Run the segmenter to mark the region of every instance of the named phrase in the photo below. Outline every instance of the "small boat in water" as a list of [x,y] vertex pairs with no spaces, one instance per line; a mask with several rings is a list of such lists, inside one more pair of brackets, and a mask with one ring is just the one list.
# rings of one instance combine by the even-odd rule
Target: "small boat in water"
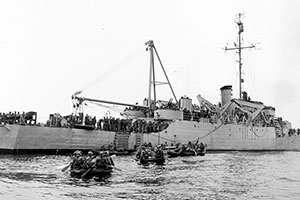
[[177,157],[194,156],[204,156],[206,152],[207,146],[208,145],[199,145],[201,146],[195,149],[191,148],[185,148],[185,146],[180,147],[174,150],[167,151],[168,156],[171,157]]
[[141,157],[139,161],[141,164],[147,164],[152,163],[160,165],[164,164],[165,160],[165,158],[163,157]]
[[124,151],[126,150],[122,151],[110,151],[110,155],[114,155],[118,156],[125,155],[130,155],[131,152],[129,151]]
[[[100,168],[98,169],[93,169],[88,172],[85,176],[88,177],[100,177],[108,175],[111,175],[109,174],[113,171],[112,167],[111,169],[106,169]],[[73,177],[83,177],[81,176],[89,170],[90,169],[71,169],[70,171],[70,175]]]
[[154,147],[156,148],[141,146],[139,150],[137,152],[136,157],[136,161],[139,161],[139,163],[145,165],[143,164],[148,164],[152,163],[157,164],[159,165],[164,164],[165,160],[164,154],[162,149],[160,148],[162,147]]
[[114,168],[114,163],[112,159],[109,155],[107,151],[103,152],[103,151],[98,152],[96,151],[89,151],[87,155],[82,155],[84,154],[80,151],[78,150],[73,153],[72,160],[72,162],[61,171],[65,171],[68,167],[72,168],[70,170],[70,175],[73,177],[79,177],[83,178],[92,177],[101,177],[109,175],[113,170],[115,167]]

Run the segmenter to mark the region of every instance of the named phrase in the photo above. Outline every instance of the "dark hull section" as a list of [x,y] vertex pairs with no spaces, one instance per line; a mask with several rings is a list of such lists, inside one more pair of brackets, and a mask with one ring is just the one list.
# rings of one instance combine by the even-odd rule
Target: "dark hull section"
[[206,152],[206,150],[202,151],[197,152],[197,154],[194,153],[196,152],[192,152],[190,151],[181,153],[174,151],[169,151],[166,153],[170,156],[168,157],[179,157],[194,156],[204,156]]
[[153,163],[156,164],[160,165],[164,164],[165,160],[164,158],[151,158],[147,159],[140,159],[140,163],[143,164]]
[[[84,154],[88,154],[86,153],[90,150],[84,149],[0,149],[0,154],[25,154],[40,155],[38,154],[45,155],[71,155],[73,154],[75,150],[81,150]],[[127,155],[131,154],[130,153],[129,151]],[[90,149],[93,150],[98,150],[96,149]]]
[[[110,175],[113,170],[112,169],[108,170],[102,169],[92,169],[94,170],[90,170],[86,175],[86,178],[90,178],[95,176],[97,177],[101,177]],[[70,171],[70,175],[73,177],[81,178],[82,175],[88,171],[88,169],[82,169],[80,170],[72,170]]]
[[11,125],[8,124],[0,126],[0,154],[48,154],[61,155],[71,153],[75,150],[80,150],[84,151],[100,149],[104,146],[108,147],[108,145],[113,143],[115,138],[115,132],[102,131],[96,130],[89,130],[72,128],[59,128],[49,127],[33,126]]

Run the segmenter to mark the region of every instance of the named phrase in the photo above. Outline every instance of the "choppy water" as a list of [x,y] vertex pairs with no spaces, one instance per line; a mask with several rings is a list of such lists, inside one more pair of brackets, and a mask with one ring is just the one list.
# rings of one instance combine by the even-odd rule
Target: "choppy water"
[[70,177],[68,173],[61,172],[60,169],[68,164],[69,158],[65,156],[0,155],[0,199],[10,200],[27,199],[64,199],[68,200],[79,199],[178,199],[240,199],[300,199],[300,152],[277,152],[259,153],[255,152],[251,153],[247,152],[228,152],[226,153],[209,153],[202,157],[179,158],[169,159],[164,166],[151,165],[146,167],[138,164],[129,156],[118,157],[114,157],[115,165],[123,171],[114,171],[111,176],[98,180],[84,180]]

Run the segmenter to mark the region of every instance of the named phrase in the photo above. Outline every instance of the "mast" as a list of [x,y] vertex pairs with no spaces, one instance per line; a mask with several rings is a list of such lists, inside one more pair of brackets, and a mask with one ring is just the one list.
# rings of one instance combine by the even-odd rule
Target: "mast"
[[[151,102],[152,86],[153,84],[153,90],[154,102],[156,102],[156,87],[157,85],[168,84],[170,88],[174,98],[177,104],[178,104],[178,101],[176,97],[173,89],[170,82],[165,70],[162,63],[157,51],[152,40],[150,40],[145,44],[147,45],[147,49],[145,49],[150,51],[150,69],[149,82],[148,101],[148,106],[150,111],[151,109]],[[155,80],[154,61],[154,52],[156,56],[164,73],[167,82],[159,82]]]
[[237,50],[237,51],[239,58],[237,62],[238,62],[239,68],[239,99],[242,99],[242,84],[244,81],[242,77],[242,50],[245,49],[249,48],[253,48],[256,47],[252,44],[249,46],[242,46],[242,32],[244,32],[244,27],[242,22],[241,19],[243,15],[240,13],[239,13],[237,18],[236,23],[237,24],[239,29],[238,32],[238,46],[235,42],[234,45],[235,47],[230,48],[226,47],[225,46],[225,50]]

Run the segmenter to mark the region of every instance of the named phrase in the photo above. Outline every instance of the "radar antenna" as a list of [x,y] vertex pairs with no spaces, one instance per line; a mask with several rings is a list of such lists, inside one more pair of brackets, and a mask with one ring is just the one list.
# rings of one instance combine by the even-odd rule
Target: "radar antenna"
[[245,49],[249,48],[253,48],[256,47],[252,44],[249,46],[242,46],[242,41],[241,43],[242,37],[241,35],[243,31],[244,33],[244,27],[242,22],[241,19],[244,15],[240,13],[239,13],[235,22],[238,26],[239,29],[238,34],[238,46],[235,42],[233,47],[228,48],[226,45],[225,50],[238,50],[237,52],[239,57],[238,61],[237,61],[239,65],[239,98],[242,99],[242,84],[244,81],[242,78],[242,50]]

